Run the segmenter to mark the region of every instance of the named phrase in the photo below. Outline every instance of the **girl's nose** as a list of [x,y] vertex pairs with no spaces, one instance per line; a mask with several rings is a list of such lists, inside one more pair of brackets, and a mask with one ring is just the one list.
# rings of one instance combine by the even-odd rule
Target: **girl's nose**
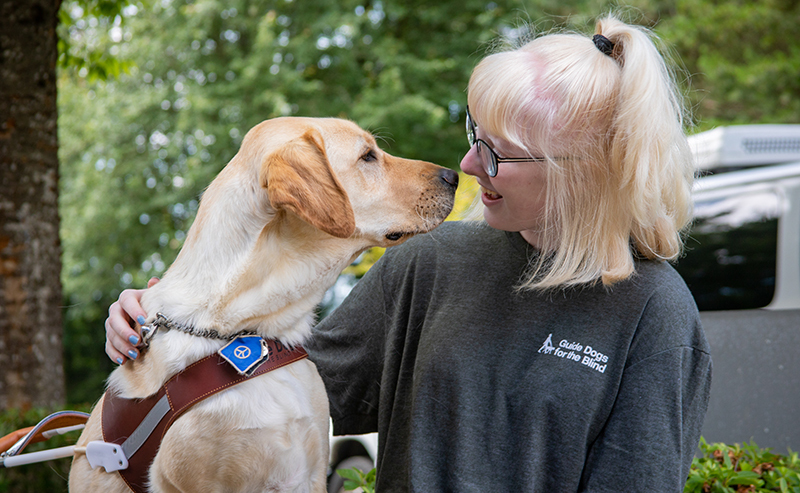
[[477,153],[477,146],[473,145],[461,161],[460,166],[461,170],[468,175],[477,176],[484,174],[480,159]]

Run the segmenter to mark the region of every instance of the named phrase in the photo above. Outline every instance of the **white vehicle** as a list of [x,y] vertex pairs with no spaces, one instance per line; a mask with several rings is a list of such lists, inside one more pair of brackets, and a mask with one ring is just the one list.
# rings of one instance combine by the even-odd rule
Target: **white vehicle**
[[710,404],[702,435],[710,442],[742,443],[752,440],[761,447],[773,447],[777,453],[800,449],[800,423],[797,412],[800,407],[800,288],[800,125],[745,125],[719,128],[690,137],[700,175],[694,187],[695,221],[686,243],[688,252],[675,265],[693,292],[712,351],[713,374]]

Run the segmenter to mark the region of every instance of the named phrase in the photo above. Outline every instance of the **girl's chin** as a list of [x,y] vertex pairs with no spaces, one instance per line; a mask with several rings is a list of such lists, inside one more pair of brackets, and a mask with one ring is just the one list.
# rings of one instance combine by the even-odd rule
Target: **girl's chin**
[[483,216],[486,224],[495,229],[506,231],[510,231],[514,228],[509,228],[511,225],[502,215],[488,208],[484,208]]

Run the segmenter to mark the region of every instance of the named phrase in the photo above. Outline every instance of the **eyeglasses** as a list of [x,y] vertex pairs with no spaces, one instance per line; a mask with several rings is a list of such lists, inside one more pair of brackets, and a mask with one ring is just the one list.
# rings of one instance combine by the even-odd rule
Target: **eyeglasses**
[[498,163],[503,162],[545,162],[548,158],[540,157],[515,157],[503,158],[499,157],[489,144],[482,139],[476,138],[476,126],[467,106],[466,111],[466,129],[468,140],[470,147],[477,145],[477,152],[483,167],[488,176],[495,177],[498,172]]

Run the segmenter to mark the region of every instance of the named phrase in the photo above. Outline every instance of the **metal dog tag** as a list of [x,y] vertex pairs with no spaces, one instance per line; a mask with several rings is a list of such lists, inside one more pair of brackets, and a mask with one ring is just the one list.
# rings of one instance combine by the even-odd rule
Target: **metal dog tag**
[[249,375],[263,362],[269,358],[269,349],[266,341],[258,335],[238,336],[218,351],[222,358],[223,358],[235,368],[240,375]]

